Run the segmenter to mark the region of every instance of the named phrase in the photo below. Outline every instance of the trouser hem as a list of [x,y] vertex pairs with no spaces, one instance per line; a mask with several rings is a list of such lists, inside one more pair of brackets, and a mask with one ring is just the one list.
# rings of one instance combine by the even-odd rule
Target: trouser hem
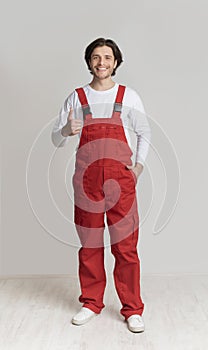
[[98,314],[100,314],[102,310],[102,309],[99,308],[95,306],[90,304],[85,304],[84,302],[83,307],[85,307]]
[[121,314],[125,319],[125,322],[130,316],[134,315],[138,315],[142,316],[143,312],[143,309],[138,309],[140,310],[130,311],[130,310],[124,314],[122,311],[120,312]]

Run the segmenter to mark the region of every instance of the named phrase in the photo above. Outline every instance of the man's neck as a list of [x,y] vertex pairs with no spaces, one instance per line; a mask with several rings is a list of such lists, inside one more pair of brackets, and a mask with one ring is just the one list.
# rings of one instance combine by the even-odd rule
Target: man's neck
[[106,79],[100,80],[93,78],[93,79],[90,84],[89,84],[91,88],[96,89],[94,90],[102,91],[110,89],[115,86],[115,82],[110,78],[111,79]]

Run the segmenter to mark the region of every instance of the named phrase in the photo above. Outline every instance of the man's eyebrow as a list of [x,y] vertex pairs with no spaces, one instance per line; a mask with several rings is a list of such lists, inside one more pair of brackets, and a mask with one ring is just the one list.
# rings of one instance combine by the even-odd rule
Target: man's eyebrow
[[[103,56],[114,57],[110,54],[106,54]],[[101,55],[98,54],[93,54],[92,57],[99,56]]]

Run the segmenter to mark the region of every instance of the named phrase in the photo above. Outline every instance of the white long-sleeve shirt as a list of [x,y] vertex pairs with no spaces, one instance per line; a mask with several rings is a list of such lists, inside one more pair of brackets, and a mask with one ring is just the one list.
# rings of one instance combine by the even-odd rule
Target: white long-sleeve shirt
[[[141,163],[143,166],[148,152],[151,135],[151,132],[142,101],[137,92],[127,86],[123,98],[123,100],[121,116],[125,134],[128,143],[135,157],[135,162]],[[118,89],[118,83],[115,83],[114,87],[103,91],[99,91],[92,88],[88,84],[83,87],[92,113],[92,118],[108,118],[112,116],[113,108]],[[71,106],[73,109],[73,117],[83,120],[82,108],[76,90],[74,90],[66,99],[55,122],[52,132],[52,142],[57,147],[64,147],[72,136],[65,137],[60,132],[67,122],[67,118]],[[136,150],[132,149],[132,131],[136,136]],[[81,130],[77,137],[80,138]]]

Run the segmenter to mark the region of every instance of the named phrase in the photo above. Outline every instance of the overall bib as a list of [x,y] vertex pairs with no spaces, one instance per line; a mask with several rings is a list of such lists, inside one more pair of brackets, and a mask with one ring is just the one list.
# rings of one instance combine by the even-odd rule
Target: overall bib
[[76,89],[82,108],[84,120],[79,146],[76,155],[75,172],[73,176],[74,198],[74,220],[77,232],[82,246],[79,250],[79,274],[81,293],[79,300],[86,307],[99,314],[104,307],[103,298],[106,285],[106,276],[104,264],[104,243],[103,236],[105,224],[104,219],[105,212],[111,241],[111,251],[115,259],[115,265],[113,273],[116,290],[122,305],[120,312],[126,319],[133,314],[142,315],[144,307],[140,294],[140,263],[137,251],[139,228],[139,220],[135,188],[136,182],[136,175],[125,166],[132,164],[131,158],[132,152],[127,142],[121,118],[122,102],[126,86],[119,85],[117,94],[111,118],[93,118],[90,109],[84,90],[80,88]]

